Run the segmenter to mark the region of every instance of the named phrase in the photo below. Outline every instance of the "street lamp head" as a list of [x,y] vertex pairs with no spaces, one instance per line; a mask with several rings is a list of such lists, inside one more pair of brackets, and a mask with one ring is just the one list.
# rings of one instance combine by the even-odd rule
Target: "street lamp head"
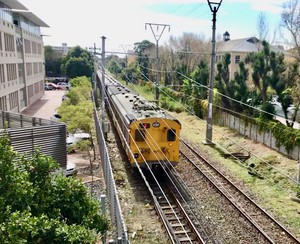
[[211,0],[207,0],[207,1],[212,12],[217,12],[222,2],[222,0],[213,0],[213,1]]

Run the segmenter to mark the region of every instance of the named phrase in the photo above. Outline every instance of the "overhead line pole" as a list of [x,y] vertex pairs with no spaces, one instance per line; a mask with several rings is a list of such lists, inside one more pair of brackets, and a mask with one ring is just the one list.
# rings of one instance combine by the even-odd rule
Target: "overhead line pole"
[[101,108],[102,112],[101,114],[102,130],[104,134],[105,117],[105,41],[106,37],[104,36],[102,36],[102,55],[101,53],[102,59],[101,57],[102,65],[102,74],[101,91]]
[[[159,89],[158,87],[159,83],[158,78],[159,74],[158,72],[159,68],[159,64],[158,47],[158,42],[160,39],[166,27],[169,27],[169,32],[170,30],[170,25],[163,24],[145,23],[145,27],[146,29],[148,24],[149,25],[153,34],[154,37],[156,41],[156,73],[155,90],[155,99],[158,106],[159,104]],[[158,34],[155,34],[154,29],[153,31],[153,26],[156,26],[158,32],[159,27],[163,27],[162,31]]]
[[206,139],[206,144],[213,144],[212,139],[212,125],[213,119],[212,121],[213,113],[213,107],[212,109],[213,103],[213,98],[214,80],[214,76],[215,56],[215,49],[216,21],[216,15],[219,8],[222,2],[222,0],[217,1],[213,1],[207,0],[208,3],[212,13],[213,13],[213,17],[212,22],[213,22],[212,29],[212,43],[211,60],[211,64],[209,82],[208,106],[207,118]]

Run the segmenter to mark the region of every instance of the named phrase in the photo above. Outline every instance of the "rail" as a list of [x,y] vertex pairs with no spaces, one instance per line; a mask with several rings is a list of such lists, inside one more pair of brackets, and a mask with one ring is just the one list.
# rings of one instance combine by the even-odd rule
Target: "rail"
[[233,183],[223,174],[215,167],[211,164],[204,158],[194,149],[187,143],[181,140],[181,147],[180,151],[185,158],[190,161],[199,172],[200,173],[215,186],[218,191],[227,198],[230,203],[262,234],[270,243],[300,243],[298,239],[263,209],[259,206],[248,196],[244,193]]

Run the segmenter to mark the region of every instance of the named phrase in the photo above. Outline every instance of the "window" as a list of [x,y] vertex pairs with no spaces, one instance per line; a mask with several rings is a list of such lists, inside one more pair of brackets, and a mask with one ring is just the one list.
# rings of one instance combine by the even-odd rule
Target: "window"
[[4,33],[4,41],[5,51],[7,51],[14,52],[15,50],[14,36],[6,33]]
[[0,83],[4,83],[5,82],[4,69],[4,64],[0,64]]
[[7,69],[7,81],[9,81],[16,80],[17,78],[17,68],[16,64],[8,64],[6,65]]
[[239,63],[240,61],[240,55],[236,55],[235,58],[235,63]]
[[0,110],[7,111],[7,105],[6,96],[2,96],[4,97],[0,97]]
[[176,139],[176,130],[172,129],[169,129],[167,132],[167,141],[175,141]]
[[139,142],[145,141],[145,130],[139,129],[141,130],[135,130],[135,139],[138,143]]

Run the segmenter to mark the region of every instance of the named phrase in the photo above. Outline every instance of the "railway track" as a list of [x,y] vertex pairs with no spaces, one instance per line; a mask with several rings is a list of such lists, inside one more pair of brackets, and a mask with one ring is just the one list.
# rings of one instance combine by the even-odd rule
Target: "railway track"
[[161,218],[164,225],[173,244],[174,243],[179,243],[183,244],[188,243],[205,243],[195,227],[192,221],[188,216],[182,205],[176,195],[176,194],[169,185],[165,183],[158,184],[150,184],[154,196],[155,196],[154,201],[156,209]]
[[196,151],[189,145],[185,142],[181,140],[180,152],[193,166],[200,173],[234,206],[252,225],[269,243],[300,243],[298,239],[263,209],[259,206],[245,194],[232,182],[216,168],[205,159]]

